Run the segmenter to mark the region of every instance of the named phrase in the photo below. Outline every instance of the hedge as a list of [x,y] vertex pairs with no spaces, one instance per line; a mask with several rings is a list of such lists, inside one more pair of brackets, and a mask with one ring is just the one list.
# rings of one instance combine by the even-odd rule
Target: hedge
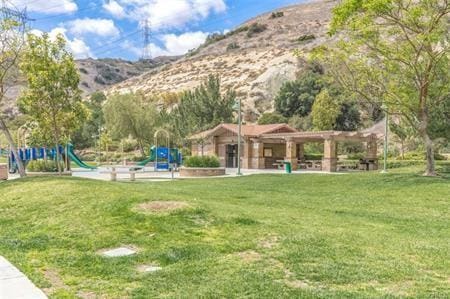
[[184,166],[190,168],[219,168],[220,164],[219,159],[215,156],[190,156],[192,157],[187,157],[184,161]]

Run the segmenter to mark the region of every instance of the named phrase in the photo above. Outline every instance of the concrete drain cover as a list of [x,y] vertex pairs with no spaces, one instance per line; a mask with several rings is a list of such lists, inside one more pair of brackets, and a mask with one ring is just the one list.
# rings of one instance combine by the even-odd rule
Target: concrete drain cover
[[139,272],[148,273],[156,272],[162,270],[162,267],[156,266],[142,265],[144,266],[139,266],[138,269]]
[[121,247],[113,249],[112,249],[105,251],[102,252],[102,255],[106,257],[119,257],[128,256],[136,254],[136,251],[132,249],[125,247]]

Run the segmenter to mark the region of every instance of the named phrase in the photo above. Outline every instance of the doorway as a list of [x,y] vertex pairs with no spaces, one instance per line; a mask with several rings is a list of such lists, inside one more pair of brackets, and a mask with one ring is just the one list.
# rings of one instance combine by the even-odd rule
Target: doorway
[[237,152],[238,148],[237,144],[228,144],[226,147],[226,167],[229,168],[237,168]]

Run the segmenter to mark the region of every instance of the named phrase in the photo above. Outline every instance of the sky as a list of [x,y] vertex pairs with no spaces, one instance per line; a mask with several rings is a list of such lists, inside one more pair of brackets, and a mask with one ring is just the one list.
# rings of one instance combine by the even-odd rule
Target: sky
[[223,33],[236,27],[245,21],[264,12],[270,11],[280,7],[306,1],[304,0],[6,0],[20,10],[27,9],[28,17],[33,20],[29,24],[35,34],[49,31],[50,37],[62,33],[67,40],[67,47],[77,59],[88,58],[120,58],[128,60],[137,60],[142,56],[144,45],[143,30],[145,22],[148,22],[151,34],[148,48],[152,57],[167,55],[181,55],[203,43],[209,34],[218,32]]

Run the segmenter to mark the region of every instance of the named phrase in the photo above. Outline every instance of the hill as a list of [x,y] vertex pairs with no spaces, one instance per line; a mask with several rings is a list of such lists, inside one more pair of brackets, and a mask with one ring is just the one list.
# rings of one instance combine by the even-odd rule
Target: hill
[[[173,56],[175,57],[160,57],[149,60],[141,60],[134,62],[118,59],[89,59],[77,60],[76,64],[79,70],[80,76],[80,88],[83,92],[85,96],[99,90],[104,90],[104,89],[133,77],[140,75],[153,69],[177,60],[179,57]],[[3,104],[2,110],[6,111],[6,114],[12,117],[17,114],[17,109],[14,104],[15,100],[19,95],[22,88],[24,88],[24,82],[20,81],[8,89],[6,101]]]
[[216,74],[220,75],[224,88],[233,88],[244,101],[246,120],[252,122],[262,113],[273,110],[273,99],[284,81],[295,79],[297,73],[302,71],[303,62],[293,55],[294,48],[307,52],[314,47],[328,41],[327,30],[331,17],[331,11],[337,1],[320,1],[286,7],[261,15],[250,20],[226,34],[215,34],[210,36],[204,44],[179,60],[155,69],[117,84],[108,89],[109,93],[117,92],[138,91],[146,93],[178,92],[196,87],[210,74]]

